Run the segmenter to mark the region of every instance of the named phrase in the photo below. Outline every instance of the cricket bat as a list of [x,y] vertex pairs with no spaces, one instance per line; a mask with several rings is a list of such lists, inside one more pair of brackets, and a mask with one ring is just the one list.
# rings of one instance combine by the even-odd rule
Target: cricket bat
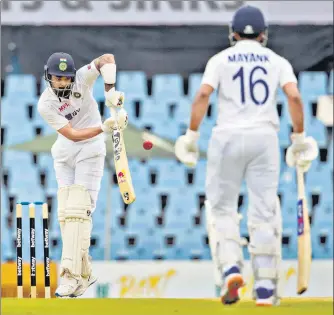
[[118,127],[113,130],[112,139],[113,143],[114,159],[115,169],[120,192],[122,196],[124,203],[129,204],[133,203],[135,201],[136,197],[132,182],[126,151],[124,143],[123,133]]
[[298,244],[298,264],[297,287],[297,294],[303,294],[308,288],[309,281],[311,268],[312,255],[311,242],[311,238],[310,225],[308,213],[308,207],[306,198],[305,194],[304,173],[302,169],[297,166],[297,181],[298,191],[297,214],[297,222]]

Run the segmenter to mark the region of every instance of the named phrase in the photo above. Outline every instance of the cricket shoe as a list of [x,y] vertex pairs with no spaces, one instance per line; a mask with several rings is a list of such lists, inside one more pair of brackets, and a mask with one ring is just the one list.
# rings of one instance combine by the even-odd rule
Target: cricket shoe
[[73,276],[68,270],[64,270],[61,275],[60,284],[56,290],[55,295],[58,297],[71,297],[71,296],[78,288],[82,286],[82,281],[81,277],[78,279]]
[[235,266],[233,266],[224,273],[224,284],[221,290],[221,302],[226,305],[234,304],[235,303],[239,301],[239,296],[238,289],[245,285],[244,284],[243,276],[241,275],[239,267]]
[[82,277],[82,285],[79,287],[77,289],[74,293],[69,296],[73,298],[78,297],[84,294],[87,289],[97,281],[97,277],[93,276],[95,275],[89,275],[91,276],[87,277],[88,278]]
[[263,287],[259,287],[255,290],[256,298],[256,306],[268,306],[279,305],[279,300],[275,295],[274,289],[268,289]]

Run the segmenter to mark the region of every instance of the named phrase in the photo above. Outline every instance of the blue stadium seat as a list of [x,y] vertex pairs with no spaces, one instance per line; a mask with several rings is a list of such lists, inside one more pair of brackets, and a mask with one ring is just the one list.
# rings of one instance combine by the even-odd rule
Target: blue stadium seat
[[334,164],[333,157],[333,138],[332,138],[328,146],[327,155],[327,157],[326,162],[329,167],[330,170],[333,171],[333,162]]
[[206,244],[207,237],[207,233],[205,225],[201,225],[196,229],[181,229],[178,235],[180,239],[181,244],[180,245],[181,250],[180,253],[182,259],[196,259],[194,258],[202,259],[207,258],[210,254],[210,250],[208,244]]
[[36,80],[35,76],[28,74],[8,74],[5,79],[5,91],[4,96],[10,98],[8,99],[23,100],[29,102],[32,100],[36,99],[37,93],[37,87]]
[[283,228],[282,235],[283,239],[282,250],[282,258],[285,259],[296,259],[297,257],[297,227],[295,222],[294,224],[284,225]]
[[47,82],[45,80],[43,75],[40,79],[40,93],[41,95],[44,91],[48,86],[47,87]]
[[[193,100],[201,85],[202,78],[203,74],[201,73],[193,73],[189,75],[188,82],[188,87],[189,85],[188,92],[188,97],[191,102]],[[217,93],[215,92],[211,94],[210,98],[210,102],[218,103],[217,102]]]
[[299,87],[302,95],[311,94],[309,95],[317,96],[326,95],[327,93],[327,77],[325,72],[310,72],[304,71],[299,74],[298,82],[299,80]]
[[201,85],[202,78],[203,74],[201,73],[193,73],[189,75],[188,82],[188,97],[192,100],[195,96]]
[[181,98],[178,102],[176,107],[174,115],[174,119],[173,119],[176,124],[185,124],[187,127],[188,125],[190,120],[191,110],[191,105],[192,105],[190,100],[183,98]]
[[127,234],[126,232],[127,237],[135,236],[136,240],[136,245],[132,250],[130,246],[132,256],[136,259],[145,260],[151,260],[160,257],[164,259],[166,258],[166,251],[164,241],[164,236],[162,232],[161,228],[157,228],[153,230],[144,230],[140,232],[136,233],[130,230]]
[[147,164],[142,163],[138,160],[136,159],[129,159],[129,167],[131,174],[133,186],[137,188],[139,187],[143,189],[148,188],[150,185],[150,180],[148,168]]
[[152,77],[152,96],[157,102],[161,100],[168,101],[176,101],[184,96],[183,91],[183,79],[181,75],[177,74],[157,74]]
[[153,98],[145,98],[143,102],[141,107],[140,122],[143,125],[149,125],[153,126],[156,124],[161,124],[162,121],[166,121],[168,113],[168,112],[165,106],[162,106],[160,102],[156,102]]
[[27,105],[22,104],[22,101],[13,99],[5,98],[3,98],[1,102],[1,124],[4,125],[14,125],[15,123],[20,126],[29,124],[28,109]]
[[2,127],[4,127],[5,131],[5,135],[4,144],[8,146],[16,144],[19,144],[24,142],[33,140],[35,137],[35,133],[31,124],[26,122],[26,123],[20,125],[19,129],[18,126],[13,124],[14,123],[8,124],[6,124],[2,123]]
[[153,129],[150,131],[152,132],[160,137],[162,137],[169,140],[175,141],[177,137],[181,135],[182,133],[182,128],[179,126],[175,126],[175,123],[169,119],[164,119],[166,120],[160,120],[159,122],[155,121],[154,121],[153,125]]
[[332,95],[334,94],[334,73],[333,69],[330,73],[328,85],[328,92],[331,96]]
[[280,127],[280,129],[278,133],[279,141],[280,146],[283,147],[287,147],[291,144],[290,135],[291,135],[290,128],[285,121]]
[[169,197],[165,212],[166,211],[167,212],[170,210],[174,211],[178,209],[181,213],[184,209],[189,214],[191,222],[189,223],[193,224],[193,220],[192,222],[194,216],[199,214],[200,213],[199,202],[196,191],[195,189],[190,189],[186,186],[183,190],[180,186],[176,190],[169,194]]
[[147,164],[148,171],[156,175],[157,185],[162,188],[173,188],[181,185],[185,182],[185,178],[184,167],[175,160],[165,159],[150,159]]
[[195,169],[194,176],[194,185],[204,190],[205,188],[206,173],[207,161],[206,159],[199,159]]
[[149,208],[149,207],[145,209],[141,207],[137,207],[134,203],[132,207],[132,205],[130,206],[130,210],[127,210],[126,225],[128,229],[128,230],[138,232],[151,230],[155,228],[155,223],[156,223],[155,219],[159,212],[154,210],[156,209]]
[[288,194],[296,194],[297,192],[297,187],[296,172],[294,168],[287,167],[284,171],[280,173],[279,183],[279,187],[278,188],[279,192],[283,193],[283,195]]
[[102,76],[99,76],[96,80],[93,86],[93,95],[94,99],[98,102],[103,102],[105,101],[104,90],[105,92],[104,85],[104,81]]
[[276,97],[278,103],[285,103],[287,100],[286,96],[283,91],[280,87],[278,87]]
[[54,162],[51,153],[39,153],[38,156],[38,162],[40,169],[46,170],[48,172],[54,172]]
[[126,251],[125,240],[125,231],[118,228],[116,229],[112,229],[111,234],[111,258],[112,260],[116,260],[120,258],[121,257],[125,259],[129,258],[128,257],[128,252]]
[[332,194],[333,190],[333,176],[332,172],[329,172],[327,167],[321,165],[317,167],[314,166],[316,165],[312,165],[312,166],[306,175],[306,185],[311,192],[315,193],[328,194]]
[[333,196],[328,194],[329,198],[321,198],[319,204],[315,208],[312,226],[311,230],[312,234],[312,248],[314,257],[320,259],[333,259]]
[[307,124],[305,129],[307,134],[312,136],[317,142],[320,148],[321,147],[325,147],[327,144],[327,132],[326,127],[321,121],[316,118],[313,118],[311,122]]
[[125,100],[131,100],[136,99],[143,100],[148,97],[147,88],[147,78],[145,72],[137,71],[119,71],[117,78],[117,84],[116,86],[118,90],[125,92]]
[[280,100],[280,102],[282,105],[280,120],[280,123],[281,127],[288,127],[292,126],[291,119],[289,112],[289,106],[286,97]]

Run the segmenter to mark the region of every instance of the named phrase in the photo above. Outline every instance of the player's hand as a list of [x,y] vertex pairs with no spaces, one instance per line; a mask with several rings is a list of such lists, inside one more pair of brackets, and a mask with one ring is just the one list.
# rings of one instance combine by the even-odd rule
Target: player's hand
[[189,129],[188,129],[185,135],[179,137],[176,142],[175,145],[175,154],[178,159],[187,166],[190,167],[195,167],[197,163],[197,161],[199,157],[199,150],[197,142],[199,137],[199,132],[193,131]]
[[105,120],[102,125],[101,128],[105,133],[112,133],[114,129],[115,129],[117,125],[116,124],[116,116],[112,116]]
[[128,115],[125,109],[123,108],[119,110],[118,110],[116,115],[117,119],[118,128],[123,131],[124,130],[127,128],[128,124]]
[[294,133],[291,135],[292,145],[287,149],[286,158],[286,162],[289,167],[293,167],[298,166],[302,168],[304,172],[307,172],[311,166],[312,161],[318,157],[319,151],[318,145],[313,137],[305,137],[304,133],[298,134]]
[[110,108],[117,108],[119,109],[123,107],[124,105],[124,101],[125,97],[123,92],[117,91],[116,91],[114,87],[107,92],[106,91],[104,92],[105,96],[105,105]]

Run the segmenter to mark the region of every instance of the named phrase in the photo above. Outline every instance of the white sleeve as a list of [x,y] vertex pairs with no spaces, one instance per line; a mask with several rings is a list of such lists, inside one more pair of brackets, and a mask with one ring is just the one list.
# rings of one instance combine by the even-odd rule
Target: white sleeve
[[38,111],[42,118],[53,128],[57,131],[67,125],[69,122],[66,118],[62,116],[53,108],[49,105],[49,104],[45,103],[41,105],[39,103],[38,106]]
[[284,85],[288,83],[297,83],[297,79],[294,73],[292,66],[289,61],[284,58],[282,58],[281,70],[280,75],[280,86],[282,89]]
[[211,58],[210,58],[206,66],[206,67],[202,80],[201,84],[207,84],[211,86],[216,90],[219,84],[219,63],[220,65],[219,59],[215,56]]
[[94,84],[100,73],[97,69],[93,60],[91,63],[80,68],[77,72],[77,76],[79,76],[83,83],[87,85],[91,88]]

